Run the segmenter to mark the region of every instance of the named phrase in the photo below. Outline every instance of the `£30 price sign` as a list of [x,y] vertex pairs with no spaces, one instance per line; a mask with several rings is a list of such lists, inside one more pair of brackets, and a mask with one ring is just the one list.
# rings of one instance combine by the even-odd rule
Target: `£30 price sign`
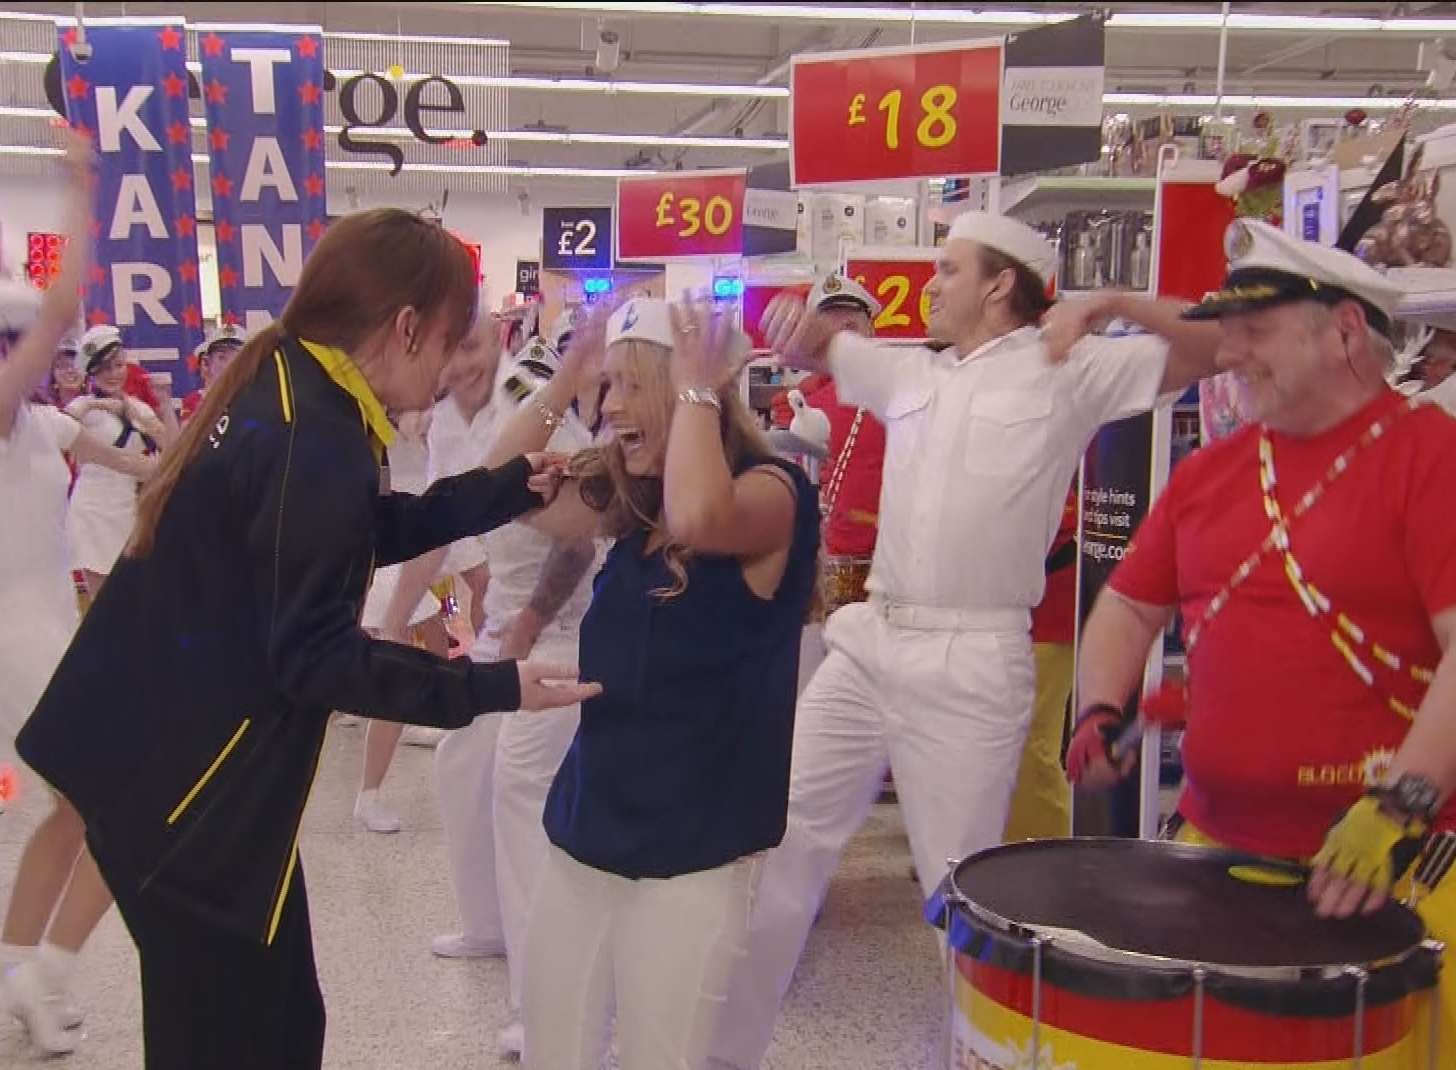
[[1000,96],[1002,41],[995,39],[976,43],[848,53],[812,54],[794,58],[791,76],[791,140],[792,182],[797,186],[899,178],[996,173],[1000,165]]
[[617,208],[618,254],[621,259],[662,259],[688,256],[737,254],[742,251],[743,209],[746,178],[744,171],[723,172],[695,172],[619,179]]
[[925,289],[935,272],[935,250],[920,251],[900,249],[893,258],[851,254],[846,264],[846,274],[855,279],[880,301],[883,309],[873,324],[878,338],[921,339],[928,337],[930,301]]

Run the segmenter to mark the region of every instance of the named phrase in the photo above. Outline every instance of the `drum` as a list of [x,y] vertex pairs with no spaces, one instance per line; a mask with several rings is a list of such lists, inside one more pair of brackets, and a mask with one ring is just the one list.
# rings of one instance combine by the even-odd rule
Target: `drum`
[[1414,913],[1393,902],[1372,915],[1340,921],[1318,919],[1306,900],[1301,874],[1237,852],[1142,840],[1080,839],[1024,842],[983,851],[957,864],[927,907],[927,918],[947,931],[950,1016],[947,1065],[954,1070],[1151,1070],[1195,1067],[1204,1070],[1281,1070],[1298,1067],[1424,1070],[1434,1066],[1436,1040],[1426,1023],[1442,954]]
[[854,557],[827,557],[823,565],[825,617],[846,605],[865,601],[867,597],[866,584],[871,570],[871,559]]

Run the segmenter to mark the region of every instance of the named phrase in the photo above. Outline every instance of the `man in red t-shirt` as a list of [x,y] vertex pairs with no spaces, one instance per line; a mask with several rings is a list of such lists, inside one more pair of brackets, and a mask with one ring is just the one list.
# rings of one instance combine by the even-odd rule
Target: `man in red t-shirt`
[[[1091,787],[1104,786],[1131,769],[1132,754],[1111,765],[1107,750],[1154,638],[1180,609],[1188,652],[1189,681],[1183,754],[1187,780],[1178,808],[1181,839],[1314,863],[1308,891],[1320,915],[1343,916],[1378,908],[1430,833],[1456,827],[1456,655],[1456,469],[1456,421],[1436,407],[1410,403],[1383,383],[1392,352],[1385,337],[1400,291],[1388,280],[1342,251],[1307,244],[1262,224],[1236,222],[1229,231],[1229,281],[1188,315],[1222,319],[1221,365],[1235,374],[1254,423],[1182,461],[1135,538],[1085,627],[1079,663],[1081,714],[1068,756],[1069,776]],[[1432,934],[1450,945],[1456,934],[1456,877],[1447,877],[1417,906]],[[1456,976],[1446,963],[1441,1033],[1456,1034]],[[1414,872],[1440,879],[1429,850]],[[1456,1066],[1456,1045],[1446,1044],[1442,1067]]]
[[1062,749],[1074,674],[1075,656],[1078,500],[1075,480],[1068,492],[1060,526],[1047,558],[1045,591],[1041,602],[1031,614],[1035,686],[1033,711],[1004,834],[1005,841],[1065,837],[1071,835],[1071,791],[1062,768]]

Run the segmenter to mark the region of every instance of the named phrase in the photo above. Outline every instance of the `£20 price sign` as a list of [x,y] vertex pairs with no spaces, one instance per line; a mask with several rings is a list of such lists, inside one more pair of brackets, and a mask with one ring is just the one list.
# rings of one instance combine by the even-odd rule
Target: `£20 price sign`
[[917,177],[996,173],[1000,165],[1000,94],[1003,46],[1000,38],[983,41],[921,48],[875,50],[795,56],[791,72],[791,183],[796,186]]
[[881,302],[882,309],[874,324],[877,337],[899,339],[922,339],[928,336],[930,300],[924,290],[935,273],[936,249],[886,248],[882,254],[871,246],[857,250],[851,250],[846,262],[846,274],[856,280]]
[[617,197],[618,257],[627,260],[653,260],[693,256],[735,255],[743,249],[743,211],[746,183],[745,171],[690,172],[619,179]]

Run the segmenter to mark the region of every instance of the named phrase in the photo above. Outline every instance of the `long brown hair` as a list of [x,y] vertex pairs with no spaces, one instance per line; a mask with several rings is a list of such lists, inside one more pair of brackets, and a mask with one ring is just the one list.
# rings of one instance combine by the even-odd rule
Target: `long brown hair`
[[446,346],[453,350],[466,335],[475,317],[477,300],[476,271],[463,244],[435,223],[398,208],[378,208],[345,216],[330,226],[305,263],[296,286],[280,318],[250,338],[207,393],[176,443],[164,451],[159,469],[140,497],[136,524],[126,552],[130,556],[146,556],[154,544],[157,525],[181,474],[199,451],[219,419],[286,335],[353,352],[370,336],[393,321],[401,309],[412,306],[420,316],[422,330],[430,330],[443,316],[449,325]]
[[[627,471],[622,445],[616,442],[581,452],[573,458],[568,475],[579,480],[581,498],[589,506],[604,515],[606,532],[619,537],[640,529],[654,534],[662,525],[662,480],[657,477],[637,477]],[[725,459],[734,473],[773,457],[775,453],[733,384],[717,392],[722,404],[720,423]],[[615,343],[626,348],[626,356],[641,390],[649,396],[661,396],[660,426],[652,429],[665,441],[673,408],[670,368],[670,351],[657,344],[640,340],[628,340]],[[688,548],[672,540],[670,534],[663,548],[664,560],[674,579],[671,586],[652,593],[661,598],[673,598],[687,588],[686,564],[692,555]]]

